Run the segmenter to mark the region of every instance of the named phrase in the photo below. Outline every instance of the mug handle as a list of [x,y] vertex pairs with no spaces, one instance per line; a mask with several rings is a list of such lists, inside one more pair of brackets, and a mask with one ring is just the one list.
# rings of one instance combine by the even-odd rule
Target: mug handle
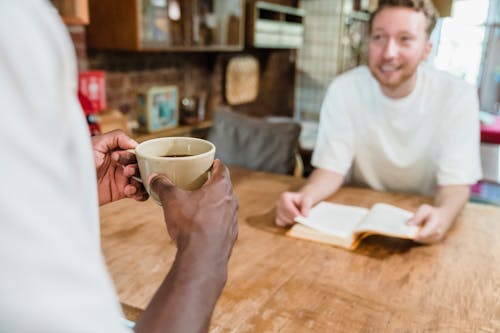
[[[131,178],[143,184],[143,182],[141,178],[135,176],[131,176]],[[127,152],[135,154],[135,149],[131,148],[132,149],[128,149],[126,150]]]

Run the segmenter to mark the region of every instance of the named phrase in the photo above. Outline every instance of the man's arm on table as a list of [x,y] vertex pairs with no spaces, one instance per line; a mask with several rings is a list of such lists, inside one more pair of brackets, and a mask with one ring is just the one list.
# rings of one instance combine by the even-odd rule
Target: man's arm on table
[[434,206],[425,204],[419,207],[414,217],[410,220],[409,224],[423,226],[414,240],[422,243],[434,243],[443,239],[446,233],[451,226],[465,204],[469,197],[470,189],[468,185],[448,185],[439,187],[434,199]]
[[299,215],[307,216],[310,209],[313,205],[336,192],[340,187],[344,180],[344,175],[324,169],[318,168],[310,175],[306,184],[297,192],[285,192],[281,195],[276,204],[276,224],[279,226],[286,226],[294,223],[294,218]]

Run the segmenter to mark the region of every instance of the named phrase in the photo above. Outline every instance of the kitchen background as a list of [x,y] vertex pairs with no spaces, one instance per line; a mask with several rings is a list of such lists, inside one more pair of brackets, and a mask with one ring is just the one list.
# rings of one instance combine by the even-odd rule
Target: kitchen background
[[[210,119],[214,108],[229,104],[234,111],[257,117],[275,116],[292,118],[302,123],[301,147],[306,158],[314,144],[320,107],[327,86],[336,75],[365,61],[368,12],[376,6],[376,0],[182,0],[58,0],[53,2],[64,18],[76,48],[79,71],[98,70],[105,71],[106,109],[117,110],[123,114],[132,128],[137,127],[138,109],[138,92],[145,87],[172,85],[177,87],[180,99],[203,111],[203,119]],[[430,61],[436,66],[460,76],[478,87],[482,110],[498,114],[500,106],[500,0],[433,0],[442,16],[433,35],[434,51]],[[231,61],[246,56],[246,61],[230,67]],[[232,74],[230,68],[237,68]]]

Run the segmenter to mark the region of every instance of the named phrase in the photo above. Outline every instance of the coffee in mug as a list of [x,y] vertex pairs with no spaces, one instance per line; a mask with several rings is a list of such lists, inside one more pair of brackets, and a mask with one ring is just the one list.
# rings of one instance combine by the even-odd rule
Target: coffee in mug
[[135,148],[135,152],[138,163],[139,169],[144,186],[149,194],[159,203],[159,198],[149,189],[148,179],[152,172],[166,175],[172,181],[175,186],[185,190],[194,190],[199,188],[205,183],[208,178],[209,172],[213,163],[215,152],[215,146],[210,142],[202,139],[187,137],[163,137],[149,140],[141,143]]

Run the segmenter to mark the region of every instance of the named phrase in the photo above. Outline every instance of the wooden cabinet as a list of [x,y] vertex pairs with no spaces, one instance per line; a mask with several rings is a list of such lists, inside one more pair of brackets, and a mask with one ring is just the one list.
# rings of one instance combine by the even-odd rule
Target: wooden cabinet
[[304,9],[279,5],[262,1],[256,1],[248,4],[247,16],[248,22],[247,38],[249,45],[259,48],[300,48],[304,40],[304,29],[303,24],[305,13]]
[[242,50],[244,45],[244,0],[109,0],[90,0],[90,23],[87,30],[89,48],[123,50],[150,51],[233,51]]
[[89,19],[88,0],[51,0],[51,2],[58,11],[62,18],[65,23],[69,25],[86,25],[89,23]]

